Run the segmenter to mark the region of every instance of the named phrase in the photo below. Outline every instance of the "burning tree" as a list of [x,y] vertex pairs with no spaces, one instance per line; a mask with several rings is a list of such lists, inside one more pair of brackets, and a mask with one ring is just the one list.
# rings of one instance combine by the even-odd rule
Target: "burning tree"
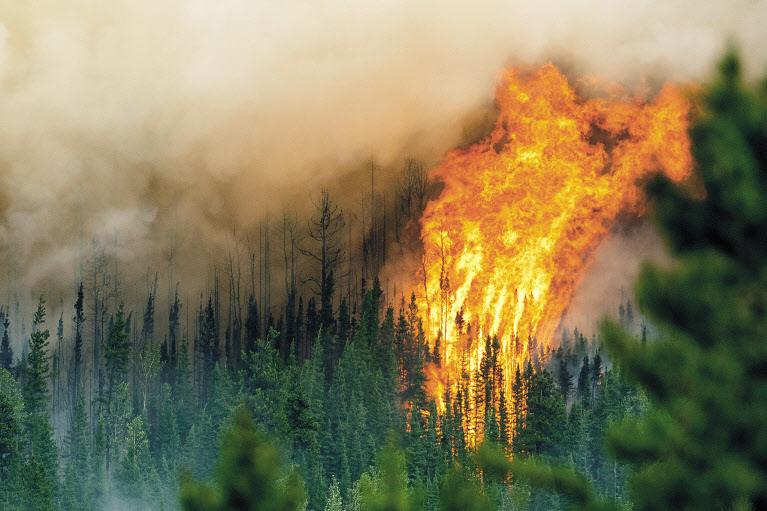
[[637,180],[653,171],[660,171],[677,183],[690,175],[691,165],[687,128],[688,100],[675,88],[667,84],[651,103],[623,92],[613,94],[610,99],[582,99],[552,64],[533,70],[510,70],[496,89],[500,115],[490,136],[478,144],[451,152],[431,175],[446,184],[439,198],[428,205],[421,222],[425,251],[423,299],[429,307],[425,325],[431,340],[439,339],[443,381],[460,382],[462,373],[476,374],[485,356],[483,338],[496,334],[500,345],[498,356],[507,393],[517,368],[523,370],[529,346],[539,343],[547,347],[594,251],[620,215],[642,213],[644,200]]

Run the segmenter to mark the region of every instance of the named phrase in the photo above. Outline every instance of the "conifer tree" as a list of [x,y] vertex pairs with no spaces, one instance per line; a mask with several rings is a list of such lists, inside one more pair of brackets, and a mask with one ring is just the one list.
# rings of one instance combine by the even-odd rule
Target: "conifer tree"
[[22,470],[22,484],[23,492],[22,501],[26,509],[38,511],[53,511],[56,509],[54,505],[54,487],[50,476],[50,472],[43,463],[38,461],[33,452]]
[[573,385],[572,382],[572,376],[568,368],[565,358],[560,358],[557,377],[559,387],[565,404],[566,404],[571,393]]
[[28,413],[26,424],[29,441],[29,456],[34,457],[39,466],[30,467],[27,476],[36,479],[44,475],[48,480],[48,484],[51,488],[56,489],[58,478],[58,452],[53,437],[54,432],[50,422],[50,397],[47,380],[50,376],[48,348],[49,331],[40,329],[46,316],[44,296],[40,295],[38,303],[38,307],[34,317],[33,328],[29,343],[28,365],[26,371],[26,380],[24,386],[24,403]]
[[245,347],[246,352],[251,351],[255,351],[257,341],[259,337],[260,327],[260,321],[257,301],[251,293],[248,301],[247,316],[245,328]]
[[502,384],[501,387],[499,401],[499,410],[498,414],[499,428],[499,437],[498,441],[500,446],[504,449],[508,449],[510,445],[510,439],[511,441],[509,426],[509,413],[505,395],[505,391]]
[[290,471],[285,479],[281,479],[283,473],[278,452],[265,436],[255,430],[251,418],[244,410],[239,409],[233,426],[226,432],[221,447],[215,481],[217,489],[193,481],[189,475],[182,479],[181,496],[182,508],[187,511],[233,511],[237,510],[250,511],[291,511],[299,509],[305,498],[303,482],[295,471]]
[[80,392],[82,391],[83,374],[83,363],[82,359],[83,351],[83,325],[85,321],[83,283],[81,282],[78,288],[77,296],[75,304],[75,314],[73,318],[74,328],[74,343],[71,362],[68,375],[70,399],[74,406],[78,401]]
[[0,506],[8,508],[19,501],[19,486],[21,481],[22,461],[22,430],[17,410],[9,396],[0,388]]
[[89,441],[88,420],[84,397],[80,395],[74,409],[71,423],[66,441],[67,453],[67,466],[64,485],[72,501],[70,509],[90,508],[89,502],[88,485],[89,468],[88,464],[89,458]]
[[598,396],[599,389],[601,385],[603,373],[602,360],[601,354],[598,350],[594,358],[591,367],[591,402],[593,406]]
[[613,326],[607,327],[604,340],[628,377],[644,385],[654,406],[643,419],[628,421],[608,436],[611,451],[636,467],[632,493],[635,509],[767,509],[767,405],[763,397],[767,388],[767,356],[765,307],[767,232],[767,88],[747,86],[741,76],[739,59],[731,52],[721,61],[719,76],[700,95],[702,111],[691,132],[693,151],[706,197],[695,196],[659,176],[647,188],[656,205],[657,219],[678,261],[671,269],[645,268],[638,282],[638,300],[643,312],[664,328],[659,343],[642,344]]
[[100,415],[95,428],[92,454],[90,459],[91,471],[90,469],[91,479],[90,483],[91,495],[91,501],[97,506],[103,506],[106,493],[106,485],[107,481],[106,468],[106,448],[105,421],[103,415]]
[[11,370],[13,363],[13,352],[10,343],[10,323],[6,314],[3,320],[3,332],[2,339],[0,342],[0,369]]
[[578,378],[577,387],[577,396],[584,402],[584,406],[590,407],[591,399],[591,370],[588,356],[584,356]]

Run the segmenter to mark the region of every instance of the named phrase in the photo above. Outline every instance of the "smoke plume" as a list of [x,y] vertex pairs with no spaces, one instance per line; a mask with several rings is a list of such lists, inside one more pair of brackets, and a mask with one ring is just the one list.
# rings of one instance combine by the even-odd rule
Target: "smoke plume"
[[482,3],[421,1],[362,2],[229,0],[111,0],[0,0],[0,249],[3,253],[3,272],[20,292],[47,286],[71,286],[96,235],[141,282],[145,270],[160,261],[166,266],[172,246],[189,277],[204,278],[190,261],[205,261],[225,247],[234,229],[248,233],[268,211],[278,212],[286,202],[301,210],[311,208],[310,193],[327,184],[346,208],[358,206],[360,173],[373,158],[382,170],[381,187],[392,181],[405,155],[417,156],[429,164],[467,137],[467,119],[489,104],[499,70],[510,64],[554,60],[575,72],[641,85],[644,79],[681,81],[705,79],[729,38],[739,43],[750,71],[763,71],[767,2],[738,1],[536,2],[487,1]]

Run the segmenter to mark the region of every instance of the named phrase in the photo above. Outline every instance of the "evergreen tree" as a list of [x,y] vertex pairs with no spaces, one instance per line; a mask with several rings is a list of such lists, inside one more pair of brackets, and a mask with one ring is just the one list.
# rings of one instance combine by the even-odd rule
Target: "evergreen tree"
[[405,467],[405,456],[396,446],[396,441],[392,436],[379,454],[377,465],[380,471],[380,481],[368,477],[361,481],[360,491],[363,508],[368,511],[412,511],[419,509],[423,491],[421,487],[408,488]]
[[70,383],[70,388],[69,390],[71,402],[74,406],[78,401],[80,392],[82,391],[83,374],[83,362],[82,358],[83,352],[83,325],[85,321],[83,283],[81,282],[78,288],[77,296],[75,304],[75,314],[73,318],[74,328],[74,343],[72,357],[70,365],[69,372],[67,376]]
[[181,305],[178,294],[178,286],[176,286],[174,300],[169,309],[168,352],[168,363],[166,366],[166,382],[173,384],[175,383],[176,370],[178,350],[179,332]]
[[428,450],[424,420],[417,403],[413,402],[410,415],[408,440],[406,452],[407,458],[408,475],[416,482],[424,482],[427,470],[427,456]]
[[635,466],[632,495],[635,509],[767,509],[767,405],[763,397],[767,388],[767,358],[765,305],[767,233],[764,227],[767,221],[767,88],[746,86],[741,77],[739,59],[730,53],[722,61],[718,78],[702,92],[702,111],[691,132],[693,150],[706,198],[699,199],[659,176],[647,188],[655,202],[658,220],[678,261],[671,269],[645,268],[638,282],[638,299],[643,312],[664,328],[661,342],[643,345],[614,326],[606,327],[605,342],[627,376],[646,387],[654,407],[641,419],[628,421],[608,436],[609,447],[620,458]]
[[89,458],[89,441],[88,420],[84,397],[80,395],[74,408],[72,420],[66,441],[67,452],[67,466],[64,485],[70,500],[69,509],[88,509],[92,507],[89,502],[90,496],[88,492]]
[[107,476],[106,473],[106,446],[105,423],[103,415],[100,414],[94,434],[93,449],[90,461],[91,469],[90,471],[91,477],[90,487],[91,491],[91,501],[97,506],[103,506],[105,502]]
[[13,352],[10,343],[10,323],[6,314],[3,320],[3,330],[2,339],[0,342],[0,369],[11,370],[13,363]]
[[509,426],[509,416],[508,407],[506,401],[505,392],[502,385],[501,387],[499,401],[499,437],[498,441],[500,446],[505,449],[508,449],[511,440]]
[[20,500],[18,491],[21,480],[22,462],[22,430],[18,412],[11,398],[0,388],[0,507],[9,508]]
[[397,361],[395,347],[396,346],[395,337],[394,308],[390,304],[387,308],[384,319],[381,325],[380,334],[380,355],[374,358],[374,363],[378,364],[382,372],[384,378],[390,391],[393,391],[397,383]]
[[344,511],[344,508],[340,491],[337,479],[333,475],[331,484],[329,489],[328,496],[324,510],[327,511]]
[[303,483],[297,473],[293,471],[289,472],[286,478],[281,480],[282,470],[278,451],[263,434],[255,431],[250,416],[241,408],[237,414],[235,422],[225,435],[221,445],[219,461],[215,479],[217,490],[194,482],[187,475],[182,481],[181,496],[182,508],[188,511],[242,510],[255,511],[261,510],[282,511],[298,510],[305,499]]
[[603,373],[602,360],[601,355],[598,350],[593,360],[593,363],[591,367],[591,399],[592,407],[595,402],[598,396],[599,389],[601,385]]
[[588,356],[584,356],[580,372],[579,373],[577,385],[577,396],[584,402],[584,406],[590,407],[591,399],[591,370]]
[[568,368],[566,360],[563,357],[559,362],[557,377],[559,388],[562,394],[564,403],[567,404],[568,399],[572,391],[573,384],[572,383],[572,376]]
[[260,320],[257,301],[251,293],[248,301],[247,316],[245,328],[245,351],[255,351],[256,345],[260,335]]
[[116,317],[110,328],[108,343],[103,346],[107,379],[106,393],[104,398],[105,402],[107,427],[106,434],[106,468],[109,473],[111,469],[110,464],[112,460],[116,458],[113,451],[118,447],[114,443],[120,438],[118,432],[124,412],[121,412],[120,407],[115,398],[119,386],[123,383],[128,367],[130,345],[129,344],[128,335],[125,330],[124,308],[122,302],[118,307]]
[[26,476],[36,479],[41,476],[40,471],[47,480],[50,487],[56,489],[58,480],[58,452],[53,437],[54,432],[50,422],[50,397],[47,380],[50,376],[49,357],[47,348],[49,344],[49,330],[40,330],[46,314],[44,297],[40,295],[38,303],[38,307],[34,317],[33,330],[29,342],[29,353],[24,386],[24,403],[28,413],[27,417],[26,426],[29,442],[29,457],[34,458],[39,465],[30,466]]
[[50,471],[46,469],[45,465],[37,460],[33,453],[22,469],[22,482],[23,494],[22,501],[24,504],[24,508],[37,511],[53,511],[56,509],[54,505],[54,489],[50,475]]

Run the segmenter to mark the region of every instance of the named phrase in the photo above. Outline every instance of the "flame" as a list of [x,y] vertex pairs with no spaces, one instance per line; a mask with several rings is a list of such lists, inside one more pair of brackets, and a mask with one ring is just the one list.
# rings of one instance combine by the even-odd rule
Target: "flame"
[[[690,106],[682,92],[666,84],[651,104],[624,92],[613,94],[610,99],[581,99],[554,65],[548,64],[537,69],[508,70],[498,85],[496,97],[500,113],[491,135],[480,143],[450,152],[430,176],[445,184],[440,197],[429,204],[421,221],[424,248],[424,281],[421,296],[426,305],[425,324],[432,340],[441,337],[442,375],[433,374],[432,394],[441,404],[444,381],[459,382],[462,374],[474,374],[483,358],[485,335],[497,335],[501,345],[501,361],[505,383],[509,388],[516,367],[527,358],[528,338],[536,338],[541,345],[548,346],[595,249],[621,213],[642,213],[643,196],[637,181],[650,172],[661,171],[677,182],[689,176],[692,168],[687,119]],[[455,317],[462,312],[465,327],[459,333]]]

